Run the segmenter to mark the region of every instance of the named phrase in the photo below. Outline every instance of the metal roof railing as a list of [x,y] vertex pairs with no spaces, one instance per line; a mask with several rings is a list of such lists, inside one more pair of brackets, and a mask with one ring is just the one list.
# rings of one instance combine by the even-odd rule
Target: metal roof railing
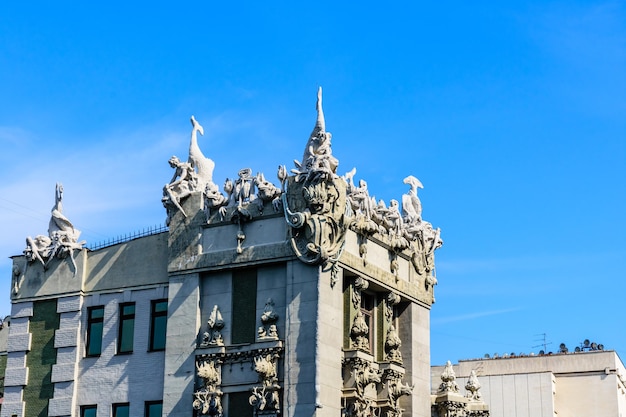
[[109,239],[86,245],[88,249],[93,250],[97,250],[106,247],[121,243],[127,242],[138,238],[157,234],[168,231],[168,227],[164,225],[158,225],[146,228],[141,230],[118,236],[114,238]]

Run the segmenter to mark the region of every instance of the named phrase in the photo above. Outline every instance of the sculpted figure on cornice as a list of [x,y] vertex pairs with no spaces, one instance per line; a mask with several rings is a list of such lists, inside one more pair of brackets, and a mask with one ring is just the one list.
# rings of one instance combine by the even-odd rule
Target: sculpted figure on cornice
[[363,259],[364,264],[366,264],[367,244],[366,246],[367,238],[378,231],[379,227],[373,219],[373,214],[376,205],[375,198],[369,196],[366,180],[360,179],[357,187],[354,183],[354,176],[356,173],[356,167],[343,176],[348,185],[347,189],[348,197],[351,207],[355,214],[350,226],[358,234],[359,254]]
[[286,221],[290,227],[292,247],[301,261],[311,264],[335,264],[344,248],[345,236],[352,211],[346,200],[346,182],[337,176],[336,171],[339,162],[331,153],[331,134],[325,131],[325,122],[322,107],[322,92],[320,87],[318,92],[317,105],[317,121],[305,148],[302,163],[295,161],[296,168],[291,171],[295,176],[286,177],[283,170],[279,169],[279,177],[286,192],[282,195]]
[[[55,203],[51,211],[51,218],[49,222],[48,232],[48,236],[42,235],[38,235],[34,238],[30,237],[26,237],[26,248],[24,252],[26,258],[29,263],[38,261],[43,265],[44,269],[48,268],[50,261],[54,258],[64,259],[69,257],[75,274],[77,269],[74,254],[74,250],[81,250],[86,242],[78,240],[81,232],[74,227],[72,223],[63,213],[63,207],[62,203],[63,195],[63,184],[57,183],[55,189]],[[15,293],[19,288],[14,288]]]
[[198,145],[197,136],[198,131],[203,136],[203,128],[196,120],[194,116],[191,116],[192,129],[189,150],[188,162],[182,162],[177,156],[172,156],[169,161],[170,166],[175,170],[172,178],[169,183],[164,186],[162,202],[168,213],[167,221],[168,225],[172,214],[173,210],[178,210],[187,218],[187,214],[182,207],[182,201],[193,192],[197,191],[214,190],[217,192],[217,187],[212,181],[215,164],[212,160],[204,156]]

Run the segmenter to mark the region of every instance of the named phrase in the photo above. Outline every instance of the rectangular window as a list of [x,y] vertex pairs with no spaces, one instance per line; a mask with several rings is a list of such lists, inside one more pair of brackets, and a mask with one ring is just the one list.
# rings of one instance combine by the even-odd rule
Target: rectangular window
[[97,415],[97,406],[95,405],[86,405],[80,407],[80,417],[96,417]]
[[234,270],[232,276],[232,316],[231,339],[231,344],[250,343],[255,342],[257,324],[256,319],[257,273],[257,269],[242,269],[238,270]]
[[150,339],[149,350],[152,351],[164,350],[166,342],[167,312],[167,308],[168,304],[167,300],[153,300],[151,308],[151,316]]
[[118,338],[118,345],[117,354],[132,353],[133,349],[134,326],[135,322],[135,303],[124,303],[120,305],[120,310],[119,317],[120,315]]
[[86,355],[89,356],[100,356],[102,349],[103,324],[104,310],[104,306],[97,306],[88,308],[87,336]]
[[128,403],[124,403],[122,404],[113,404],[112,409],[112,417],[129,417],[129,405]]
[[162,417],[162,401],[151,401],[145,403],[145,417]]
[[228,394],[228,416],[245,417],[252,417],[254,414],[253,409],[249,402],[249,398],[250,396],[249,392],[234,392]]

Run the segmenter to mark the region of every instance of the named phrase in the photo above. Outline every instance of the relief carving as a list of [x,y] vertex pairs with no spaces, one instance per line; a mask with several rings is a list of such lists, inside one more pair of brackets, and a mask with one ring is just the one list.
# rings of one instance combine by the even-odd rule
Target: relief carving
[[400,349],[402,342],[396,329],[393,323],[395,317],[394,310],[394,306],[398,304],[401,300],[399,295],[392,292],[390,292],[385,300],[385,308],[384,312],[387,326],[387,328],[384,346],[385,354],[385,360],[388,361],[402,364],[402,356]]
[[273,414],[280,410],[280,397],[279,393],[281,388],[278,383],[277,370],[277,363],[279,355],[276,353],[260,354],[254,358],[254,368],[258,375],[261,386],[255,386],[252,390],[252,394],[249,398],[249,402],[253,407],[255,411],[255,415]]
[[[372,367],[372,363],[368,360],[358,357],[354,357],[345,360],[345,365],[351,376],[350,381],[350,386],[346,387],[352,389],[354,394],[344,399],[344,411],[346,417],[368,417],[376,414],[376,403],[375,399],[376,385],[381,383],[381,376],[379,372]],[[366,391],[370,385],[374,385],[372,392],[374,396],[370,395],[368,396]]]
[[278,340],[278,333],[276,323],[279,317],[275,310],[275,304],[273,300],[269,298],[266,303],[262,314],[260,319],[262,324],[259,328],[257,333],[260,340],[271,339]]
[[205,415],[219,417],[223,417],[223,411],[221,403],[221,398],[223,394],[219,387],[221,384],[221,361],[217,359],[211,360],[200,360],[196,359],[197,376],[202,380],[202,387],[198,390],[194,392],[193,408],[199,411],[201,415]]
[[369,287],[369,282],[361,277],[356,277],[352,284],[352,304],[355,311],[355,316],[353,320],[350,332],[351,344],[351,348],[358,349],[368,352],[370,351],[369,333],[369,328],[361,311],[361,298],[362,300],[361,292]]
[[382,415],[385,417],[401,417],[404,410],[400,407],[400,398],[403,396],[410,396],[414,387],[407,384],[402,383],[401,378],[402,380],[403,375],[402,373],[391,369],[386,369],[383,374],[383,380],[386,387],[387,395],[387,404]]
[[203,334],[203,340],[200,347],[217,346],[223,346],[224,344],[223,338],[221,334],[221,330],[225,327],[225,323],[217,305],[216,304],[213,308],[211,313],[207,322],[208,331]]

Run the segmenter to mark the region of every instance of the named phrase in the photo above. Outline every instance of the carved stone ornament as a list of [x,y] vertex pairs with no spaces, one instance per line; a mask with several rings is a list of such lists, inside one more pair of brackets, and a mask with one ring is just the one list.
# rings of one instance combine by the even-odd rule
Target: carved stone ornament
[[[52,259],[56,258],[61,259],[69,258],[75,275],[77,270],[74,254],[74,250],[82,250],[86,242],[78,240],[80,233],[63,213],[62,199],[63,199],[63,185],[57,182],[55,190],[55,203],[51,211],[51,217],[48,230],[48,236],[38,235],[34,238],[30,237],[26,237],[26,248],[23,252],[29,264],[38,261],[43,265],[44,270],[47,270]],[[19,289],[19,285],[14,287],[14,293]]]
[[280,392],[281,386],[278,384],[277,369],[279,355],[275,353],[260,354],[254,358],[254,368],[259,377],[260,386],[256,386],[252,388],[252,394],[249,398],[249,402],[253,407],[255,411],[255,415],[274,414],[280,410]]
[[370,197],[368,190],[366,181],[361,179],[357,187],[354,183],[354,176],[356,173],[356,167],[342,177],[348,185],[347,190],[348,196],[348,200],[355,215],[349,227],[356,232],[359,245],[359,254],[362,258],[365,266],[367,263],[367,241],[368,237],[373,235],[379,231],[379,227],[373,219],[373,212],[376,206],[376,202],[374,198]]
[[223,394],[219,387],[221,383],[221,363],[218,359],[210,360],[196,359],[197,376],[202,380],[202,387],[198,390],[194,392],[193,408],[199,411],[200,415],[205,415],[219,417],[223,417],[223,411],[221,403],[221,398]]
[[275,310],[275,304],[273,300],[269,298],[266,303],[262,314],[260,319],[262,324],[258,330],[258,335],[260,340],[273,339],[278,341],[278,333],[276,323],[279,317]]
[[356,357],[345,359],[345,364],[351,375],[350,380],[353,386],[347,387],[353,389],[353,395],[345,399],[344,411],[346,416],[351,417],[366,417],[376,415],[376,403],[374,399],[366,396],[366,390],[368,386],[373,385],[381,384],[381,376],[379,372],[373,368],[371,362],[362,358]]
[[346,182],[337,176],[336,171],[339,161],[331,155],[331,134],[325,131],[325,124],[322,106],[322,93],[320,88],[318,92],[317,107],[317,121],[305,148],[302,163],[295,161],[296,168],[292,170],[293,176],[286,177],[283,169],[279,170],[279,177],[285,190],[283,197],[283,206],[286,220],[290,228],[290,239],[294,250],[299,259],[308,264],[324,265],[337,262],[344,248],[346,232],[350,222],[351,210],[347,202]]
[[456,381],[456,376],[454,370],[450,361],[447,361],[441,376],[442,383],[439,385],[438,393],[458,393],[459,389],[458,385]]
[[403,396],[410,396],[414,387],[407,384],[402,383],[403,374],[399,372],[389,369],[388,369],[383,372],[383,382],[386,387],[388,406],[384,413],[385,417],[401,417],[404,410],[400,407],[400,398]]
[[239,226],[236,236],[237,242],[237,253],[243,253],[243,243],[246,238],[243,225],[264,214],[265,205],[270,203],[276,213],[280,210],[282,191],[270,182],[266,180],[263,173],[252,176],[252,168],[244,168],[238,171],[238,178],[234,181],[227,178],[224,184],[224,189],[228,196],[223,196],[215,185],[207,184],[204,194],[204,201],[207,223],[229,221]]
[[200,347],[217,346],[223,346],[224,344],[223,338],[220,331],[224,328],[225,324],[222,316],[217,305],[215,305],[212,310],[207,323],[208,331],[204,333],[202,342]]
[[399,295],[392,292],[390,292],[385,300],[385,308],[384,312],[387,326],[387,328],[384,346],[385,354],[385,360],[388,361],[402,364],[402,355],[400,349],[402,342],[396,329],[393,323],[394,317],[394,306],[398,304],[401,299]]
[[370,351],[369,340],[369,328],[360,309],[356,311],[356,315],[353,321],[350,332],[351,344],[351,348],[355,349],[359,349],[368,352]]
[[482,396],[480,392],[481,385],[478,380],[475,370],[471,370],[471,371],[466,384],[465,387],[467,391],[465,397],[473,401],[482,401]]

